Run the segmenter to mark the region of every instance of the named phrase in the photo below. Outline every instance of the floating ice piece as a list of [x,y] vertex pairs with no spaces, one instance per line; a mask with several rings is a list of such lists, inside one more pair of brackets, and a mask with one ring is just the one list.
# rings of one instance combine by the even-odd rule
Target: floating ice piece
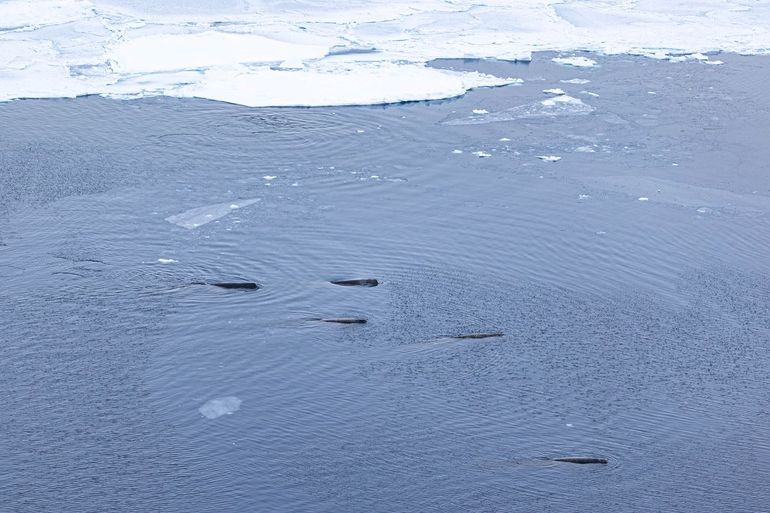
[[575,57],[561,57],[553,58],[552,61],[562,65],[568,66],[581,67],[593,67],[597,65],[597,63],[595,60],[584,57],[573,56]]
[[647,197],[640,197],[639,196],[638,201],[649,201],[649,198]]
[[594,153],[595,151],[594,147],[588,146],[580,146],[574,149],[575,152],[584,153]]
[[724,64],[724,62],[720,60],[706,60],[708,61],[703,61],[704,64],[713,65],[720,65]]
[[562,95],[567,94],[562,89],[558,88],[552,88],[548,89],[544,89],[543,92],[547,94]]
[[178,263],[178,261],[174,259],[159,258],[157,261],[162,264],[177,263]]
[[499,139],[499,142],[507,142],[511,141],[511,139],[506,137],[503,137]]
[[480,158],[488,158],[492,156],[491,154],[483,151],[475,151],[477,152],[473,152],[473,154]]
[[591,82],[590,80],[586,79],[576,78],[572,78],[574,79],[560,80],[561,83],[575,84],[580,85],[586,84]]
[[210,400],[201,406],[198,410],[203,416],[209,419],[214,419],[224,415],[229,415],[239,410],[243,401],[234,395]]
[[562,157],[551,155],[542,155],[538,156],[535,156],[539,159],[546,162],[555,162],[560,161]]
[[251,199],[246,199],[231,203],[229,202],[203,206],[194,208],[179,214],[167,217],[165,220],[173,224],[189,229],[193,229],[223,217],[229,214],[234,210],[240,208],[253,204],[261,200],[258,197]]
[[582,93],[580,94],[585,94],[594,97],[599,97],[600,95],[596,93],[584,90],[580,92]]
[[262,177],[262,178],[267,181],[271,181],[277,178],[277,176],[271,175],[266,175]]
[[578,198],[581,200],[590,198],[590,195],[586,194],[579,194]]
[[463,152],[462,150],[456,149],[451,152],[454,154],[462,154]]
[[485,109],[473,109],[472,112],[474,114],[487,114],[489,111]]
[[449,125],[471,125],[543,117],[551,117],[567,115],[583,115],[594,111],[595,109],[581,100],[567,95],[562,95],[529,104],[516,106],[505,110],[461,118],[448,119],[442,123]]

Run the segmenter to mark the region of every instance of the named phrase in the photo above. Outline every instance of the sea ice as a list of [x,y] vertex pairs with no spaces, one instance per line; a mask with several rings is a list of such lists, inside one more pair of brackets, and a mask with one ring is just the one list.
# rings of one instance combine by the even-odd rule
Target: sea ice
[[488,123],[540,117],[552,117],[566,115],[583,115],[594,111],[593,107],[576,98],[566,95],[561,95],[537,102],[513,107],[509,109],[484,114],[446,120],[443,124],[454,125],[463,125],[484,124]]
[[480,158],[488,158],[492,156],[491,154],[483,151],[475,151],[477,152],[473,152],[473,154]]
[[239,410],[242,403],[242,400],[234,396],[228,396],[210,400],[201,406],[198,410],[203,416],[209,419],[214,419],[224,415],[229,415]]
[[176,215],[170,216],[164,219],[173,224],[189,229],[193,229],[201,226],[230,214],[233,210],[253,204],[261,200],[258,197],[251,199],[246,199],[231,203],[231,202],[208,205],[194,208]]
[[596,61],[592,59],[578,56],[579,57],[559,57],[551,59],[556,63],[567,66],[582,67],[593,67],[597,65]]
[[585,84],[590,83],[590,80],[586,79],[577,78],[573,78],[573,79],[564,80],[560,80],[561,83],[576,84],[581,85]]
[[551,155],[538,155],[540,156],[535,156],[539,159],[546,162],[556,162],[562,159],[560,158],[562,157]]
[[61,97],[96,94],[117,98],[136,98],[154,95],[205,98],[254,106],[356,105],[445,98],[461,95],[471,88],[515,82],[473,72],[442,70],[425,65],[441,57],[531,61],[532,51],[564,52],[553,61],[572,67],[596,66],[595,60],[569,52],[590,51],[612,55],[629,53],[653,58],[719,64],[706,53],[720,51],[748,54],[768,53],[770,34],[765,24],[769,11],[765,2],[732,0],[614,2],[594,0],[493,0],[481,3],[468,0],[410,2],[406,0],[383,0],[324,2],[317,0],[172,1],[126,0],[0,0],[0,101],[18,98]]
[[548,89],[544,89],[543,92],[547,94],[562,95],[567,94],[562,89],[558,88],[552,88]]

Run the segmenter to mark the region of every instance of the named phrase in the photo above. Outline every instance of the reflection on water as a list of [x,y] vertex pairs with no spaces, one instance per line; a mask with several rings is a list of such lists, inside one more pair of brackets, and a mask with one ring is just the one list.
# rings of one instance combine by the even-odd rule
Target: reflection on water
[[[9,511],[705,511],[761,511],[770,500],[764,482],[770,466],[767,338],[770,333],[768,237],[766,150],[755,134],[767,123],[768,104],[753,104],[737,114],[728,98],[765,98],[741,87],[762,87],[763,81],[739,81],[707,66],[606,58],[591,75],[594,111],[580,116],[537,116],[490,124],[445,124],[483,110],[493,113],[542,101],[542,88],[558,86],[575,95],[583,85],[564,81],[586,72],[559,67],[544,57],[527,67],[530,80],[520,87],[475,92],[458,101],[373,108],[253,110],[208,102],[159,99],[123,103],[96,98],[12,103],[0,106],[5,121],[0,140],[0,277],[0,393],[6,414],[0,421],[0,492]],[[563,456],[607,459],[607,465],[578,465],[552,461]],[[257,282],[261,288],[246,291],[193,284]],[[752,60],[734,57],[732,74],[756,73]],[[338,286],[331,281],[376,278],[378,286]],[[309,319],[367,319],[365,324],[323,323]],[[649,83],[668,84],[667,94],[647,95]],[[559,161],[542,162],[538,155],[560,155]],[[500,337],[458,338],[483,332]],[[733,158],[750,146],[739,166]]]

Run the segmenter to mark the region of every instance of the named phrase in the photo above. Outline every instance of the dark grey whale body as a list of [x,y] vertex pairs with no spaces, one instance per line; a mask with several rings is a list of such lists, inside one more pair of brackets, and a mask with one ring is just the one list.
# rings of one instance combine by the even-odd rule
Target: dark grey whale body
[[226,289],[244,289],[255,290],[261,288],[260,285],[254,282],[213,282],[209,283],[203,282],[193,282],[192,285],[209,285],[218,287]]
[[609,462],[607,460],[602,458],[586,457],[563,457],[561,458],[554,458],[553,461],[580,464],[606,464]]
[[481,333],[473,333],[451,336],[448,338],[457,339],[482,339],[486,338],[501,337],[505,334],[501,332],[483,332]]
[[361,318],[318,318],[316,319],[310,319],[316,321],[329,323],[350,324],[365,324],[368,322],[367,319]]
[[345,280],[334,280],[329,282],[336,285],[345,286],[353,286],[370,287],[374,287],[379,285],[379,281],[376,279],[349,279]]

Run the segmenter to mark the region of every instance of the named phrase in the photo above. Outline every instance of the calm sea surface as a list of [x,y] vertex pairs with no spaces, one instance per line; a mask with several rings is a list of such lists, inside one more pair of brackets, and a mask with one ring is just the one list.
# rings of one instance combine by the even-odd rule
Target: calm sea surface
[[[769,512],[770,496],[770,129],[767,59],[726,55],[722,66],[601,57],[597,68],[560,67],[542,53],[530,65],[451,61],[439,65],[523,77],[523,85],[475,91],[454,101],[374,107],[299,109],[253,109],[207,101],[158,98],[127,102],[97,98],[17,101],[0,106],[0,512],[179,512]],[[240,281],[260,282],[260,290],[225,290],[192,282]],[[608,465],[577,465],[551,461],[562,456],[606,457]],[[335,287],[329,279],[378,278],[375,288]],[[312,318],[363,317],[365,325],[325,324]],[[579,102],[542,103],[557,86]],[[504,332],[501,338],[459,340],[450,336],[476,332]],[[171,216],[200,225],[191,229],[165,220]]]

